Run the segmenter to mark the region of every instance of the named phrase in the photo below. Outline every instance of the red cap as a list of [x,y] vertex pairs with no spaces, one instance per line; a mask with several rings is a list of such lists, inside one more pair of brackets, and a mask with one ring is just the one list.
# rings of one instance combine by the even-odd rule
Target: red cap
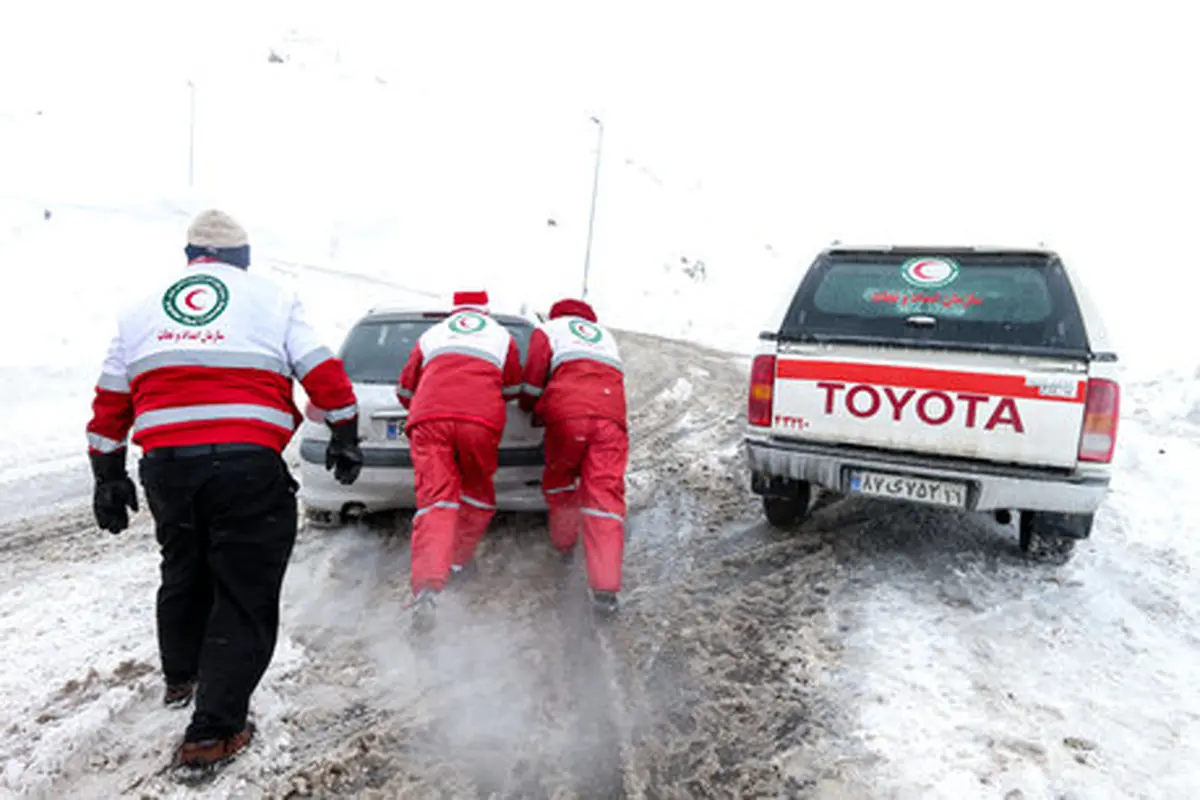
[[564,316],[573,316],[580,317],[594,323],[597,322],[596,314],[590,305],[584,301],[569,298],[556,301],[549,311],[549,320]]
[[487,310],[489,299],[487,291],[459,291],[454,293],[453,300],[453,304],[455,308],[464,307],[471,307],[485,311]]

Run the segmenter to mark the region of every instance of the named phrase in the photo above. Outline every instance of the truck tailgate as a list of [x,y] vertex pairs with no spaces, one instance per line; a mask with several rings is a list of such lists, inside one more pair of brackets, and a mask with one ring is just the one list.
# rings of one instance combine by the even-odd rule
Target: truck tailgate
[[787,345],[781,346],[776,363],[772,434],[780,437],[1008,463],[1069,468],[1076,464],[1086,400],[1087,368],[1083,360],[844,345]]

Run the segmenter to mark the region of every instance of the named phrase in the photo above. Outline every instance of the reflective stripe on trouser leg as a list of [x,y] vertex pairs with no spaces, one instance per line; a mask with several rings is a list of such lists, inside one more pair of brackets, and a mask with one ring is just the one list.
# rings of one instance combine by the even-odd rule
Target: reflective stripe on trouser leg
[[441,590],[449,577],[461,489],[452,443],[453,425],[436,420],[415,425],[409,436],[414,467],[415,486],[418,509],[414,517],[410,553],[412,591],[415,595],[424,589]]
[[577,483],[571,485],[543,491],[549,514],[549,533],[552,545],[561,552],[567,552],[573,549],[577,543],[581,524],[579,501]]
[[545,467],[542,478],[542,491],[549,513],[549,533],[552,545],[560,552],[567,553],[577,545],[580,528],[579,506],[580,502],[579,484],[580,471],[587,448],[587,440],[590,424],[589,420],[567,419],[547,425],[545,441]]
[[484,536],[495,512],[493,508],[482,508],[474,504],[462,503],[456,521],[455,543],[453,559],[454,564],[464,566],[473,559],[478,545]]
[[495,490],[493,480],[497,467],[500,433],[478,424],[464,422],[455,424],[454,444],[461,477],[460,500],[461,505],[456,524],[453,563],[464,566],[473,559],[478,545],[484,536],[495,513]]
[[592,429],[588,449],[582,469],[580,490],[583,534],[587,560],[589,586],[596,591],[619,591],[621,586],[625,531],[624,515],[626,511],[624,474],[628,456],[628,439],[626,433],[614,423],[607,421],[597,421]]
[[426,588],[441,589],[444,585],[450,570],[457,517],[460,509],[459,504],[446,501],[439,501],[417,511],[414,515],[411,551],[411,582],[414,595]]
[[593,590],[619,592],[621,585],[623,554],[625,539],[624,522],[619,515],[591,508],[585,507],[581,509],[583,534],[589,584]]

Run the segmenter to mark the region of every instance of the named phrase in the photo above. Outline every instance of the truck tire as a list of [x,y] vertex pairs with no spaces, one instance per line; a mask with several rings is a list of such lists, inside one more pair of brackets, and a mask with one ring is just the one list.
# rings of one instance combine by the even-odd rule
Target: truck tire
[[1020,514],[1019,527],[1019,548],[1031,560],[1054,564],[1064,564],[1072,557],[1077,540],[1089,537],[1094,517],[1092,514],[1069,514],[1039,511],[1024,511]]
[[776,528],[786,529],[801,521],[807,516],[811,492],[810,484],[806,482],[797,483],[795,493],[787,496],[769,495],[762,496],[764,513],[769,523]]

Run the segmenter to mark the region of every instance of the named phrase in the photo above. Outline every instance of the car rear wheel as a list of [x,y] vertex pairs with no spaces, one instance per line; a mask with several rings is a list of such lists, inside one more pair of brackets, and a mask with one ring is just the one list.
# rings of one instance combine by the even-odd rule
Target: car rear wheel
[[812,487],[806,482],[801,482],[796,484],[793,492],[786,496],[772,495],[763,495],[763,511],[769,523],[776,528],[788,528],[803,520],[807,516]]

